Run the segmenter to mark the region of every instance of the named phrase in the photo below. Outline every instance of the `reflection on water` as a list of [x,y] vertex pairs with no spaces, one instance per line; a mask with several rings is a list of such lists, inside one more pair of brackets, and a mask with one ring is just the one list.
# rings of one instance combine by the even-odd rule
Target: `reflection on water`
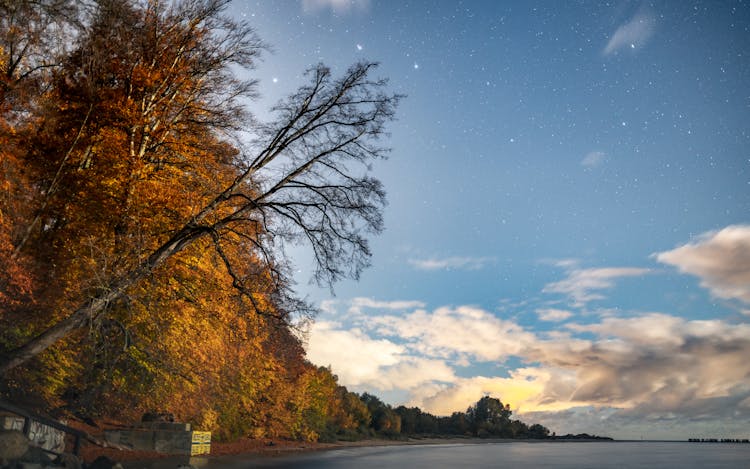
[[[213,458],[190,461],[199,469],[287,468],[292,469],[321,469],[354,468],[359,469],[404,467],[421,469],[450,468],[495,468],[499,467],[556,468],[647,468],[750,468],[750,444],[702,444],[675,442],[535,442],[513,442],[507,443],[431,445],[427,446],[396,446],[352,448],[288,456],[243,458],[239,457]],[[151,467],[156,469],[176,466],[159,464]]]

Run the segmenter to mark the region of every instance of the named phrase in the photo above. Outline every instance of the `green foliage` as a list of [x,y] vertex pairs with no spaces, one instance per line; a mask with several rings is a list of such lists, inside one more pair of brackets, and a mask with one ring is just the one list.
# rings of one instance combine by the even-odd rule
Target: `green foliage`
[[502,404],[499,399],[486,396],[481,398],[478,402],[467,410],[467,417],[471,424],[471,429],[474,435],[482,437],[491,436],[499,436],[509,438],[513,438],[513,432],[511,428],[510,418],[511,414],[510,407]]
[[[400,406],[394,410],[401,417],[402,433],[408,435],[442,435],[473,436],[483,438],[514,438],[519,439],[534,438],[541,439],[549,437],[549,430],[541,425],[535,424],[530,427],[519,420],[510,420],[512,413],[509,406],[504,404],[498,399],[486,395],[464,412],[454,412],[450,417],[437,417],[422,411],[418,408],[408,408],[404,406]],[[378,402],[376,398],[368,397],[368,402]]]

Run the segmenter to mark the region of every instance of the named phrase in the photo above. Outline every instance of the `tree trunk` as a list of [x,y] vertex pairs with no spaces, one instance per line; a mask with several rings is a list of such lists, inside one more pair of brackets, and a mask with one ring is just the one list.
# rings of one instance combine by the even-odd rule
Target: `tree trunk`
[[181,230],[155,251],[144,261],[131,271],[113,282],[107,291],[88,300],[80,306],[69,316],[53,325],[37,336],[0,359],[0,376],[4,374],[44,351],[59,340],[67,336],[77,329],[86,325],[89,320],[95,317],[106,309],[107,305],[122,296],[128,288],[143,278],[167,259],[208,232],[204,227],[184,226]]

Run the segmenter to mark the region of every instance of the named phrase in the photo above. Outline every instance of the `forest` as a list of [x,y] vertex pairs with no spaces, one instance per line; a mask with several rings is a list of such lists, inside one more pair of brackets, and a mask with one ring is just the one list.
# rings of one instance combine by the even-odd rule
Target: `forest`
[[307,83],[272,108],[270,121],[256,119],[253,104],[259,88],[251,73],[268,47],[249,25],[226,16],[224,0],[140,1],[130,0],[0,0],[0,396],[57,416],[134,421],[148,411],[170,412],[225,441],[242,436],[315,441],[420,434],[436,434],[544,438],[548,429],[511,419],[510,407],[486,396],[466,411],[439,418],[415,408],[391,407],[374,396],[349,392],[329,369],[308,363],[303,347],[305,326],[314,319],[314,309],[296,296],[286,246],[301,244],[314,253],[316,282],[327,287],[344,278],[356,278],[369,262],[368,237],[381,232],[385,193],[380,182],[368,173],[371,163],[384,157],[389,149],[382,143],[401,96],[388,91],[388,80],[376,77],[376,63],[356,63],[338,77],[321,63],[306,71]]

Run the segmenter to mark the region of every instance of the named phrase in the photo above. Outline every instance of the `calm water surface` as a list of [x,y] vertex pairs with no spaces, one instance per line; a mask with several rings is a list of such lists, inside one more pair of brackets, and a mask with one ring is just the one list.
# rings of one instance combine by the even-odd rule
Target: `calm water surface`
[[674,442],[554,442],[533,443],[519,442],[504,443],[427,445],[423,446],[396,446],[353,448],[302,454],[293,456],[244,458],[232,457],[193,461],[194,465],[201,469],[287,468],[291,469],[354,468],[359,469],[382,468],[540,468],[750,468],[750,444],[705,444]]

